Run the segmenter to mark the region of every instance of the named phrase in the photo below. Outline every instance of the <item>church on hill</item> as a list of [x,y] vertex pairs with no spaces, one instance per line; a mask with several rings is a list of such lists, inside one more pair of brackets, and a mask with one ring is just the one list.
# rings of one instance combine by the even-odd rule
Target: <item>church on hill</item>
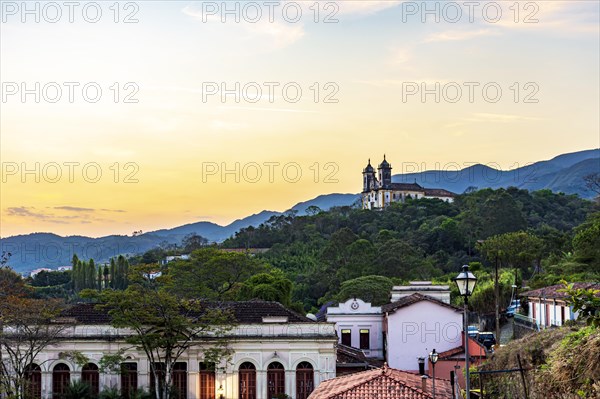
[[384,159],[378,167],[376,172],[369,160],[368,164],[363,170],[363,180],[362,203],[363,209],[382,209],[394,202],[403,202],[408,198],[436,198],[448,202],[452,202],[456,194],[444,189],[432,188],[425,188],[416,183],[392,183],[392,166],[387,161],[384,154]]

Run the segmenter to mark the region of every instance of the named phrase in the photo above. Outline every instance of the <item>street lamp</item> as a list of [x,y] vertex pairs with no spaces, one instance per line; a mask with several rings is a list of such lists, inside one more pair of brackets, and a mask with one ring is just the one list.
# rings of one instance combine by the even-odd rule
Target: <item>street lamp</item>
[[438,360],[438,354],[434,348],[431,353],[429,355],[429,359],[432,364],[432,389],[433,399],[435,399],[435,365]]
[[477,279],[469,270],[469,265],[463,265],[462,270],[454,280],[456,283],[460,292],[460,295],[464,297],[464,329],[465,353],[465,377],[466,399],[470,399],[470,385],[469,362],[469,350],[468,343],[469,339],[468,334],[468,297],[471,296],[476,285]]

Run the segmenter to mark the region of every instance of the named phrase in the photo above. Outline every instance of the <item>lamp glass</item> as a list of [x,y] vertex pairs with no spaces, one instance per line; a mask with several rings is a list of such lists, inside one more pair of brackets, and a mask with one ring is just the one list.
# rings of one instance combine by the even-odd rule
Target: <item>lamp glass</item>
[[433,349],[431,353],[429,355],[429,359],[433,365],[434,364],[438,361],[438,356],[439,356],[435,349]]
[[460,292],[460,296],[471,296],[474,290],[477,280],[477,279],[469,270],[468,265],[464,265],[461,272],[459,274],[454,280],[455,281]]

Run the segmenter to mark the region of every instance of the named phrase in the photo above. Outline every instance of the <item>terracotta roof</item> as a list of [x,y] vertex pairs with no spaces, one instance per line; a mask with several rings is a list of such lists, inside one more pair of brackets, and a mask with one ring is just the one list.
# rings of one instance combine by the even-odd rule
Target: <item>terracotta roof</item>
[[[427,379],[425,392],[422,388],[422,377],[417,374],[385,367],[356,373],[345,376],[335,378],[322,382],[308,399],[369,399],[373,398],[382,399],[433,399],[431,380]],[[448,399],[452,397],[452,390],[448,380],[436,378],[436,399]]]
[[392,190],[405,191],[424,191],[423,187],[416,183],[391,183],[391,188]]
[[404,297],[395,302],[390,303],[382,306],[382,310],[384,313],[388,313],[396,311],[397,309],[411,305],[421,301],[428,301],[451,309],[457,311],[461,311],[461,309],[457,307],[434,298],[429,296],[418,293],[414,293],[414,294]]
[[[525,292],[520,295],[522,296],[540,298],[551,298],[562,299],[567,298],[567,294],[564,292],[560,292],[560,290],[565,289],[564,285],[559,284]],[[572,284],[575,289],[589,289],[600,290],[600,283],[591,283],[577,282]],[[595,295],[600,297],[600,292]]]
[[[233,315],[238,323],[245,323],[250,324],[263,323],[263,317],[287,317],[289,323],[314,323],[314,321],[296,313],[286,308],[278,302],[274,302],[257,300],[252,301],[234,302],[211,302],[210,305],[217,306],[231,310]],[[79,303],[69,308],[63,312],[58,320],[62,318],[69,318],[79,324],[95,325],[102,324],[110,324],[110,318],[107,310],[98,309],[95,304],[83,303]]]
[[444,189],[432,188],[427,188],[425,189],[424,189],[426,197],[427,196],[439,196],[450,197],[454,197],[457,195],[456,194]]

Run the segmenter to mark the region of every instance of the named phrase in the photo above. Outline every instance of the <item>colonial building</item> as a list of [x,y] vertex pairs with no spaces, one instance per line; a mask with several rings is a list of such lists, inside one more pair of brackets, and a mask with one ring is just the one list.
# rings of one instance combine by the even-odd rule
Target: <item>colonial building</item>
[[[527,297],[528,307],[528,315],[532,322],[539,328],[544,328],[552,326],[562,326],[565,321],[577,319],[577,315],[572,310],[571,306],[566,301],[567,295],[563,290],[565,285],[554,285],[522,293],[521,297]],[[600,290],[600,283],[588,283],[578,282],[573,284],[575,289],[587,289]],[[598,295],[600,298],[600,291]]]
[[393,202],[403,202],[408,198],[418,199],[423,198],[436,198],[448,202],[454,201],[455,194],[449,191],[443,189],[429,188],[425,188],[416,183],[392,183],[392,166],[387,161],[384,154],[384,160],[378,167],[376,172],[369,160],[368,164],[363,170],[363,180],[362,203],[363,209],[380,209],[384,208]]
[[[231,302],[223,304],[234,314],[238,324],[224,336],[232,356],[216,365],[205,363],[204,352],[211,347],[211,338],[200,339],[179,358],[174,368],[174,386],[181,398],[210,399],[269,399],[285,393],[294,399],[306,399],[322,381],[336,377],[336,336],[333,323],[319,323],[291,311],[276,302],[250,301],[245,302]],[[89,304],[79,304],[67,311],[61,318],[62,322],[70,325],[58,344],[48,347],[28,366],[33,398],[52,398],[53,393],[61,393],[71,381],[82,379],[89,383],[95,392],[111,387],[117,388],[126,394],[138,388],[148,388],[152,382],[149,363],[145,354],[125,342],[125,337],[132,332],[125,329],[116,329],[111,326],[109,315]],[[125,348],[126,361],[122,363],[120,372],[99,372],[100,359],[107,354],[115,354]],[[91,361],[82,367],[63,355],[68,351],[78,351]]]
[[[457,350],[463,346],[462,309],[450,304],[449,286],[439,286],[426,282],[412,282],[407,286],[394,286],[391,293],[393,301],[380,307],[371,305],[358,298],[351,298],[335,306],[328,306],[324,320],[335,323],[339,344],[361,350],[372,366],[372,360],[385,361],[391,367],[403,370],[419,370],[419,358],[426,358],[434,348],[439,353]],[[438,376],[449,379],[449,370]],[[360,358],[356,363],[356,368],[361,365]],[[343,367],[352,367],[347,361]]]

